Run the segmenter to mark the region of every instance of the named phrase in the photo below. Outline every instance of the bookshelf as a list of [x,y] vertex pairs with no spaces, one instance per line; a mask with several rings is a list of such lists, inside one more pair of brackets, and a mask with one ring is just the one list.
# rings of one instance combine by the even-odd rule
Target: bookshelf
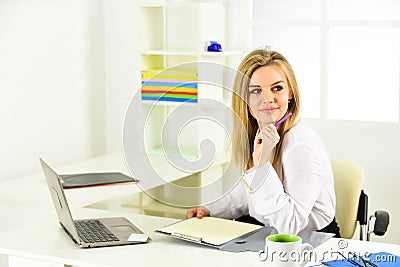
[[[137,139],[144,141],[136,148],[138,153],[149,156],[157,161],[161,158],[172,157],[182,157],[190,162],[199,161],[204,156],[200,148],[206,143],[211,141],[216,156],[207,170],[200,170],[193,172],[189,172],[174,184],[185,187],[198,187],[215,182],[215,177],[221,176],[230,160],[228,156],[229,134],[224,126],[230,123],[230,93],[227,89],[232,82],[233,76],[226,73],[225,70],[233,58],[241,56],[242,51],[226,49],[225,36],[225,11],[224,4],[220,2],[169,2],[165,3],[147,4],[140,5],[140,28],[139,35],[140,45],[141,69],[142,73],[151,70],[174,70],[182,68],[194,70],[198,78],[197,89],[197,98],[195,102],[183,102],[148,100],[134,98],[135,113],[140,117],[145,118],[145,129],[138,134]],[[184,216],[187,208],[182,208],[165,205],[161,202],[149,199],[145,193],[140,196],[143,213],[151,215],[160,215],[171,216],[168,210],[179,217]],[[208,41],[216,41],[222,45],[223,52],[207,52],[205,46]],[[193,203],[193,199],[202,200],[204,191],[197,194],[186,196],[172,196],[190,199],[189,203]],[[152,191],[164,192],[165,197],[170,199],[173,193],[163,186],[159,186]],[[165,165],[154,167],[162,169],[164,174],[175,170],[168,171],[168,167],[174,167]],[[135,206],[136,201],[127,201],[123,205],[131,207]],[[222,181],[219,185],[223,191]]]

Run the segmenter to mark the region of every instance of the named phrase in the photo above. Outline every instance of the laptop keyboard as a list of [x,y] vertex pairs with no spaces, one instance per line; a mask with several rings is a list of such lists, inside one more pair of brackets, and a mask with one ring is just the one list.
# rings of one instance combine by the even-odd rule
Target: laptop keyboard
[[86,220],[84,221],[80,221],[74,222],[78,232],[79,237],[85,242],[87,243],[108,242],[112,242],[119,241],[119,239],[112,233],[98,220]]

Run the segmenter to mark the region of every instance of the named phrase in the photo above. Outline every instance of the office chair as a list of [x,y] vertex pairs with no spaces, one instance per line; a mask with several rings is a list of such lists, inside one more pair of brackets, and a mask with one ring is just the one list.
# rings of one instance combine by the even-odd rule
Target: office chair
[[[334,182],[336,198],[336,220],[340,228],[341,237],[350,239],[353,237],[358,221],[360,226],[360,240],[365,240],[369,241],[371,233],[381,236],[385,234],[389,223],[389,214],[385,211],[376,211],[373,215],[368,218],[368,197],[362,189],[364,178],[363,168],[359,164],[338,160],[331,160],[332,167],[334,178]],[[373,230],[370,230],[370,224],[373,219],[375,219]]]

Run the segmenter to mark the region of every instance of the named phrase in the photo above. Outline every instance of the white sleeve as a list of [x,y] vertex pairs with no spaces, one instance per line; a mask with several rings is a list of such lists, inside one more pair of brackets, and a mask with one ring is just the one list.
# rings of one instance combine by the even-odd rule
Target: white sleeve
[[310,213],[321,191],[323,184],[323,180],[320,161],[312,149],[306,145],[298,145],[283,155],[282,161],[284,172],[284,183],[283,185],[276,172],[269,162],[265,165],[246,174],[244,178],[251,188],[247,194],[250,215],[266,225],[274,226],[279,232],[296,234],[307,226]]
[[220,199],[210,204],[203,206],[210,211],[210,216],[223,218],[228,219],[237,219],[243,215],[247,215],[248,213],[247,193],[244,187],[242,182],[240,181],[231,191]]

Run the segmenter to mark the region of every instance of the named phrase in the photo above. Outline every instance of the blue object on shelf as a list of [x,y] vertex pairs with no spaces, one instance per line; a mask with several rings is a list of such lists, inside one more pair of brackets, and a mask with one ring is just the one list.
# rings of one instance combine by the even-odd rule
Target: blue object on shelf
[[215,41],[210,41],[208,42],[207,43],[207,51],[210,52],[221,52],[222,50],[222,45]]

